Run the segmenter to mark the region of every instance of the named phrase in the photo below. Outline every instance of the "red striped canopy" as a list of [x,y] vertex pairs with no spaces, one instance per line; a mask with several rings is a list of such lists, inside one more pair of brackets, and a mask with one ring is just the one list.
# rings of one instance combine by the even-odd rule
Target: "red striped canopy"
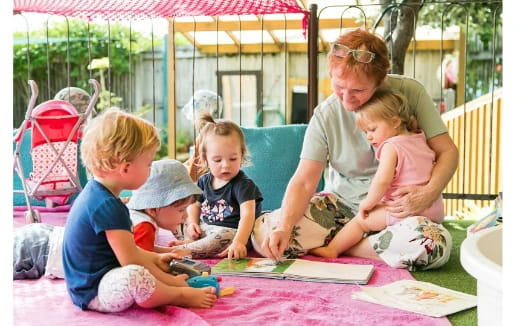
[[296,0],[14,0],[14,12],[25,12],[42,13],[81,18],[91,20],[97,18],[108,20],[129,20],[143,18],[169,18],[187,16],[207,16],[240,15],[252,14],[252,15],[298,13],[308,14],[308,11],[298,5]]

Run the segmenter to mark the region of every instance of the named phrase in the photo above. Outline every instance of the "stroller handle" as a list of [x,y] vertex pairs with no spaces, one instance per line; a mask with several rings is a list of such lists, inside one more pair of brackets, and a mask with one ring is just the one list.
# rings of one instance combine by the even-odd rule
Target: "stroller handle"
[[94,79],[89,79],[89,83],[93,85],[94,89],[94,93],[91,97],[90,101],[84,115],[86,117],[90,116],[94,108],[94,106],[98,99],[100,91],[100,85],[98,81]]
[[31,95],[27,108],[25,115],[25,119],[22,122],[17,132],[14,137],[14,141],[18,141],[22,138],[25,131],[29,123],[30,118],[36,102],[38,95],[38,87],[35,81],[33,80],[29,80],[28,83],[30,87],[31,91]]
[[38,95],[38,87],[35,81],[33,80],[29,80],[28,83],[31,89],[31,96],[26,113],[26,120],[28,120],[31,116],[32,110],[34,109],[35,105]]

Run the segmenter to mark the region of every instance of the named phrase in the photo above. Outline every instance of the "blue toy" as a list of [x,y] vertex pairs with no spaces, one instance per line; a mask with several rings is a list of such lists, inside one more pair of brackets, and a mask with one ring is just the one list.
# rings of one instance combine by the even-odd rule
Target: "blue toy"
[[203,272],[201,276],[195,276],[186,280],[187,284],[191,287],[197,288],[201,288],[210,286],[215,288],[217,297],[220,297],[232,294],[235,292],[235,288],[233,286],[225,288],[224,287],[221,291],[219,282],[221,281],[221,277],[217,276],[209,275],[208,272]]
[[207,287],[210,286],[215,288],[216,290],[216,295],[219,296],[220,294],[220,289],[219,280],[217,276],[209,275],[205,272],[200,276],[195,276],[190,278],[186,281],[190,287],[199,288]]

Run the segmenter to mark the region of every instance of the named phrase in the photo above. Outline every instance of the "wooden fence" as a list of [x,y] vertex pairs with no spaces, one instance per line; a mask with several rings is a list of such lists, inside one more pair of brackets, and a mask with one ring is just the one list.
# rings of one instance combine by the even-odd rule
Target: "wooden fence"
[[[480,200],[487,195],[497,195],[502,189],[501,143],[502,89],[497,89],[494,93],[490,93],[456,108],[442,115],[443,120],[447,125],[450,134],[459,150],[459,163],[458,168],[452,179],[445,189],[444,193],[459,194],[474,195],[476,204],[481,207],[490,205],[493,200]],[[455,216],[457,211],[461,212],[465,206],[465,199],[444,199],[446,216]]]

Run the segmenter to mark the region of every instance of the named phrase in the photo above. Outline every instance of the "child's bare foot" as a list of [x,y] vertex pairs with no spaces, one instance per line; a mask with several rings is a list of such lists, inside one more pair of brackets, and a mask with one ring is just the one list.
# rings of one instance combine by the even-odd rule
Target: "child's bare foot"
[[334,249],[328,246],[324,246],[324,247],[315,248],[310,250],[309,253],[312,255],[329,258],[336,258],[339,256],[338,255]]
[[216,294],[216,289],[213,287],[196,288],[186,287],[181,287],[177,289],[181,292],[176,301],[171,304],[190,308],[209,308],[213,306],[217,299]]

